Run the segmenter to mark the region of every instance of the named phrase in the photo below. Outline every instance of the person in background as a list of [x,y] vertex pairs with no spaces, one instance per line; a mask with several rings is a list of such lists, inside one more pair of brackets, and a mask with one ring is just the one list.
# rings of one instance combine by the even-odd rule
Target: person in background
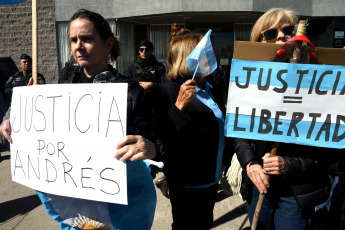
[[[88,10],[80,9],[73,15],[69,23],[69,38],[73,57],[80,67],[80,71],[68,75],[68,78],[59,82],[63,84],[94,83],[128,83],[127,110],[127,136],[118,142],[114,157],[127,163],[127,191],[128,205],[124,205],[66,197],[44,193],[37,191],[48,215],[59,222],[60,229],[104,229],[139,229],[149,230],[153,222],[156,204],[156,195],[150,168],[142,159],[157,159],[163,152],[164,146],[152,131],[152,117],[144,90],[138,83],[127,78],[121,74],[108,63],[109,56],[115,61],[120,53],[119,43],[112,32],[108,23],[100,14]],[[3,133],[8,136],[7,140],[11,141],[9,121],[5,122],[9,128],[5,128]]]
[[146,91],[150,92],[154,86],[155,83],[159,83],[164,82],[165,78],[165,73],[166,71],[165,66],[157,61],[154,55],[154,46],[151,41],[145,39],[145,40],[140,41],[139,46],[139,54],[136,59],[135,63],[129,65],[125,71],[124,75],[131,79],[133,79],[139,83]]
[[[337,161],[340,154],[340,150],[284,143],[279,143],[279,148],[275,157],[270,157],[270,152],[272,148],[272,142],[251,140],[234,138],[234,150],[243,169],[242,177],[241,194],[247,203],[247,207],[250,224],[253,220],[253,217],[260,193],[266,194],[262,206],[256,229],[274,229],[278,230],[285,229],[312,229],[315,213],[315,207],[321,204],[327,200],[330,193],[331,185],[328,171],[329,165]],[[251,41],[256,42],[281,44],[287,41],[291,36],[295,25],[298,21],[296,14],[290,10],[279,8],[272,8],[260,17],[255,24],[252,30]],[[266,177],[270,175],[270,180]]]
[[206,77],[197,77],[192,80],[193,73],[189,72],[186,59],[202,38],[202,34],[182,28],[176,24],[172,24],[173,35],[168,46],[167,58],[168,70],[167,76],[168,81],[155,88],[154,94],[160,105],[160,113],[158,125],[160,135],[167,147],[167,156],[163,171],[168,182],[173,221],[172,226],[173,230],[184,229],[210,229],[213,222],[213,210],[216,200],[218,188],[218,183],[222,176],[222,159],[225,142],[224,127],[225,106],[222,96],[222,91],[217,89],[217,84],[211,85]]
[[[156,120],[157,114],[157,110],[158,104],[154,104],[154,100],[152,92],[153,88],[159,84],[165,81],[165,75],[166,71],[165,66],[161,63],[157,61],[153,53],[155,49],[151,41],[145,39],[140,41],[138,50],[139,54],[136,59],[135,63],[130,64],[125,71],[124,75],[130,79],[135,81],[139,83],[141,87],[143,87],[147,95],[150,99],[150,105],[153,117],[154,127],[157,127]],[[156,186],[162,191],[164,196],[168,197],[167,188],[166,184],[162,181],[164,177],[157,181]],[[155,178],[157,173],[162,170],[152,165],[152,177]]]
[[74,60],[72,55],[69,60],[65,63],[65,65],[60,74],[59,77],[58,83],[59,83],[63,82],[69,78],[71,77],[69,76],[74,76],[76,73],[80,71],[80,67]]
[[[7,82],[6,81],[5,92],[5,102],[8,108],[10,106],[12,97],[13,88],[19,86],[27,86],[29,83],[30,79],[32,76],[32,58],[26,54],[22,54],[20,58],[20,60],[19,65],[22,70],[23,71],[19,71],[9,78]],[[39,73],[37,73],[37,84],[44,84],[46,83],[45,79],[43,75]]]

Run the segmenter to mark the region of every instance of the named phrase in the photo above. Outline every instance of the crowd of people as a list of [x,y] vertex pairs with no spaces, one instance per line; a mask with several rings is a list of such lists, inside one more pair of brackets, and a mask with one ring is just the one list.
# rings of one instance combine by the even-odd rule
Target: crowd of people
[[[73,72],[68,64],[59,78],[59,84],[98,83],[128,83],[127,134],[119,143],[114,157],[127,163],[128,206],[59,196],[37,191],[38,194],[48,213],[54,213],[60,217],[54,219],[58,220],[60,229],[80,229],[62,217],[69,211],[60,206],[56,211],[53,205],[48,204],[54,200],[74,207],[70,216],[90,216],[89,207],[94,206],[99,210],[95,217],[110,229],[150,229],[153,222],[156,202],[153,183],[144,185],[138,182],[145,177],[154,177],[158,169],[143,162],[143,158],[164,162],[163,174],[169,190],[163,190],[171,203],[173,220],[172,229],[210,229],[213,222],[213,211],[216,200],[219,183],[229,165],[231,157],[236,154],[243,170],[241,189],[242,198],[246,200],[249,219],[252,223],[259,194],[266,194],[258,221],[257,229],[317,229],[318,225],[316,207],[329,200],[331,188],[331,166],[340,160],[343,150],[339,150],[281,143],[276,156],[270,158],[269,153],[272,148],[272,142],[227,137],[224,135],[225,117],[225,103],[223,99],[223,92],[226,78],[217,72],[205,77],[197,77],[193,79],[186,63],[186,59],[202,38],[203,34],[182,27],[175,23],[171,26],[171,35],[167,52],[167,68],[156,60],[154,54],[154,46],[150,40],[142,40],[138,46],[138,55],[135,62],[128,66],[123,76],[109,64],[109,58],[114,61],[120,55],[119,42],[112,32],[108,23],[100,14],[86,10],[79,10],[72,17],[69,23],[69,37],[72,56]],[[258,19],[252,30],[251,41],[256,42],[282,44],[291,37],[298,18],[295,12],[279,8],[274,8],[269,10]],[[13,87],[29,84],[31,57],[22,54],[21,64],[23,71],[12,77],[6,87],[10,99]],[[8,112],[0,128],[1,135],[11,142],[11,129]],[[39,75],[38,80],[39,84],[45,84],[44,76]],[[144,194],[147,199],[137,199]]]

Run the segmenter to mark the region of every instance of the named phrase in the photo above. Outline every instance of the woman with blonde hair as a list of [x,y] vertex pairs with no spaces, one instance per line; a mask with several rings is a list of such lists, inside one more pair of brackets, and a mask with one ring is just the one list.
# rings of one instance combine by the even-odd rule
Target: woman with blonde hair
[[298,18],[293,10],[278,8],[271,8],[264,14],[258,19],[253,28],[251,34],[251,41],[257,42],[270,43],[283,43],[287,40],[287,36],[291,36],[295,26],[298,22]]
[[[328,175],[328,169],[329,165],[337,160],[336,153],[340,153],[339,150],[284,143],[279,143],[279,147],[277,152],[277,156],[270,157],[270,152],[272,148],[272,142],[255,140],[234,138],[234,150],[243,170],[242,175],[241,194],[243,198],[247,203],[248,216],[251,223],[252,223],[259,196],[260,194],[266,194],[261,209],[257,224],[257,229],[296,230],[311,229],[315,219],[315,208],[327,200],[329,196],[331,187],[330,179]],[[256,42],[282,44],[289,39],[297,22],[297,17],[293,11],[278,8],[274,8],[269,10],[258,19],[253,28],[252,33],[251,40]],[[271,176],[269,180],[267,176]]]
[[210,229],[213,222],[213,210],[216,199],[219,181],[222,175],[222,159],[225,140],[224,135],[224,122],[225,108],[221,89],[220,91],[213,75],[205,77],[196,77],[192,81],[192,74],[188,69],[186,59],[202,38],[202,34],[182,28],[178,24],[173,24],[171,37],[168,48],[167,62],[169,71],[166,76],[169,81],[162,85],[158,96],[161,112],[159,125],[161,137],[167,147],[167,157],[163,171],[169,186],[169,192],[173,218],[172,229]]

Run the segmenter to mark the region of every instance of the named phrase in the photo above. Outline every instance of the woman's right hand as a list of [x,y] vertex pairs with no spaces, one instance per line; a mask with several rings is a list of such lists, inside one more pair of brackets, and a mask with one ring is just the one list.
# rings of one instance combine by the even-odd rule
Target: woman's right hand
[[1,135],[5,137],[11,144],[12,142],[11,133],[11,129],[10,120],[8,119],[3,122],[3,123],[0,127]]
[[180,111],[183,111],[190,102],[191,100],[195,95],[196,91],[195,87],[196,83],[194,80],[188,80],[183,84],[181,85],[180,89],[175,105]]
[[251,162],[247,164],[246,169],[248,177],[249,177],[255,186],[256,186],[260,193],[264,193],[265,194],[267,193],[267,189],[269,186],[269,182],[267,177],[263,168],[259,163],[255,161],[251,161]]

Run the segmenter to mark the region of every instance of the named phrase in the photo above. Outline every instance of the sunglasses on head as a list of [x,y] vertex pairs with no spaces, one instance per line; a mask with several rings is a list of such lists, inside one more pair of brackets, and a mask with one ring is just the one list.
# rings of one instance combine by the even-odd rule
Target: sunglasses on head
[[267,41],[268,40],[272,40],[278,37],[278,31],[282,31],[285,35],[286,36],[291,36],[294,30],[295,26],[287,26],[280,29],[274,29],[276,28],[266,30],[261,32]]
[[139,48],[139,51],[142,52],[145,50],[147,52],[151,50],[150,48]]

